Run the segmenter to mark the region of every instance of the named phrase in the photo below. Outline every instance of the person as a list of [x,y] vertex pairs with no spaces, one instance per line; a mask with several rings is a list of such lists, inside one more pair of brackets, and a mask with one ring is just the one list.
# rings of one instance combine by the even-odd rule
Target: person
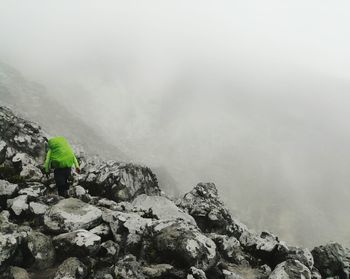
[[45,171],[47,175],[52,167],[54,170],[54,178],[57,188],[59,196],[68,197],[68,191],[69,187],[68,180],[71,174],[71,170],[74,165],[77,173],[80,173],[80,167],[72,148],[66,139],[61,136],[57,136],[59,137],[54,137],[48,140],[48,150],[45,161],[44,166]]

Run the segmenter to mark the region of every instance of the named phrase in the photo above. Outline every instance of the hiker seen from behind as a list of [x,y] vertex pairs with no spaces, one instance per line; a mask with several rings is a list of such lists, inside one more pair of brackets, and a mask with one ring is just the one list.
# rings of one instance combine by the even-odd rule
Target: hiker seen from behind
[[71,174],[71,170],[74,165],[77,173],[80,173],[80,167],[76,157],[74,153],[73,149],[65,138],[61,136],[57,136],[59,137],[54,137],[48,140],[48,150],[45,161],[44,166],[46,174],[48,175],[51,169],[54,169],[54,178],[57,188],[59,196],[68,197],[69,184],[68,180]]

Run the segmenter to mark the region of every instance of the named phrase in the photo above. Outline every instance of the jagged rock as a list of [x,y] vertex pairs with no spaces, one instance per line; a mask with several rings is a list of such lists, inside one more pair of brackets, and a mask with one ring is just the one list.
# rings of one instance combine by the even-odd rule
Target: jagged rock
[[16,216],[20,216],[25,214],[28,212],[29,208],[29,206],[27,202],[28,200],[28,196],[26,195],[21,195],[9,200],[8,198],[7,202],[7,206]]
[[188,274],[186,279],[207,279],[206,275],[204,271],[195,267],[191,267],[190,270],[189,274]]
[[200,269],[206,270],[215,264],[217,260],[216,247],[215,243],[209,238],[202,234],[197,227],[190,223],[187,223],[180,219],[179,220],[159,221],[154,221],[147,229],[148,236],[144,236],[149,239],[149,243],[145,245],[145,252],[150,259],[152,261],[160,263],[164,261],[174,263],[175,266],[187,268],[194,266]]
[[1,271],[1,267],[2,269],[14,255],[18,246],[20,242],[20,238],[18,232],[18,226],[8,221],[8,219],[6,215],[1,213],[0,218],[0,273]]
[[315,247],[311,252],[314,258],[314,264],[315,266],[323,277],[339,276],[339,278],[349,278],[350,266],[350,253],[341,245],[337,243],[331,243],[323,246]]
[[313,269],[311,274],[311,278],[314,279],[322,279],[322,277],[318,270]]
[[271,274],[270,273],[269,279],[301,279],[299,278],[307,279],[311,279],[311,273],[309,269],[304,265],[300,262],[296,260],[288,260],[284,262],[283,262],[276,266],[276,267]]
[[69,258],[68,258],[59,266],[54,278],[55,279],[82,279],[86,278],[88,271],[86,266],[76,258],[75,257],[71,257]]
[[47,210],[44,216],[44,223],[48,230],[57,233],[73,231],[79,229],[90,229],[98,225],[101,221],[102,211],[96,207],[92,205],[83,202],[77,199],[73,198],[68,198],[60,201]]
[[9,181],[1,180],[0,181],[0,206],[4,208],[5,208],[7,203],[7,199],[10,198],[14,197],[18,191],[19,188],[17,184],[13,184],[8,182]]
[[77,185],[72,187],[71,187],[68,192],[68,194],[72,197],[76,198],[88,203],[89,202],[91,201],[91,197],[88,193],[87,190],[82,187],[82,186]]
[[29,187],[21,189],[19,192],[20,195],[26,195],[31,198],[34,199],[44,195],[47,189],[44,184],[39,183],[36,183],[28,185]]
[[149,215],[153,216],[158,219],[166,220],[170,219],[175,219],[179,218],[191,223],[196,224],[194,218],[177,207],[174,202],[165,197],[161,196],[149,196],[142,194],[135,198],[135,199],[132,203],[133,208],[140,211],[142,210],[149,213]]
[[85,166],[86,172],[80,176],[79,183],[81,185],[88,189],[90,194],[109,198],[117,202],[133,200],[137,196],[141,194],[154,195],[159,195],[160,191],[156,177],[154,173],[149,168],[132,164],[127,164],[111,161],[107,162],[103,162],[97,165]]
[[140,250],[142,242],[144,232],[147,225],[152,223],[152,219],[143,218],[136,213],[113,212],[108,215],[103,217],[104,221],[108,222],[112,231],[115,240],[120,246],[122,250],[126,253],[138,254]]
[[240,275],[230,271],[224,269],[222,272],[223,274],[223,278],[226,279],[243,279]]
[[47,136],[40,130],[40,126],[35,123],[25,120],[17,116],[9,109],[0,105],[0,134],[3,140],[7,142],[11,146],[16,149],[35,158],[43,160],[45,153],[45,141],[44,137]]
[[115,267],[114,274],[115,277],[119,279],[131,279],[129,278],[138,279],[146,279],[146,278],[143,273],[142,270],[141,264],[137,261],[135,256],[131,255],[126,255],[124,258],[118,261]]
[[54,265],[55,259],[55,251],[52,242],[51,238],[37,231],[33,231],[28,235],[27,242],[28,248],[31,254],[34,259],[33,268],[40,270],[44,270]]
[[239,238],[242,233],[247,230],[246,226],[242,224],[238,221],[233,219],[227,208],[225,208],[223,203],[218,196],[218,192],[214,183],[200,183],[195,186],[193,190],[186,194],[182,199],[178,200],[176,204],[187,211],[196,221],[198,226],[203,232],[210,233],[225,234]]
[[217,247],[220,254],[221,255],[227,260],[234,263],[239,264],[246,264],[247,262],[245,258],[245,255],[240,244],[240,243],[235,237],[231,236],[232,237],[225,235],[220,235],[212,233],[209,236],[215,243]]
[[120,249],[119,245],[111,240],[109,240],[107,241],[102,243],[99,250],[98,257],[103,260],[103,261],[111,264],[115,263],[118,257],[119,253],[119,249]]
[[90,230],[90,232],[95,234],[101,237],[102,240],[106,240],[112,237],[112,233],[111,229],[109,225],[105,223],[103,223],[98,226]]
[[84,230],[77,230],[75,231],[61,234],[53,238],[53,243],[55,248],[58,255],[62,257],[69,255],[70,256],[82,257],[90,255],[96,255],[100,249],[101,241],[100,237],[88,231]]
[[306,266],[307,266],[311,271],[314,265],[314,260],[312,255],[309,249],[282,245],[279,244],[272,257],[274,262],[272,264],[276,265],[280,263],[289,259],[297,260],[299,261]]

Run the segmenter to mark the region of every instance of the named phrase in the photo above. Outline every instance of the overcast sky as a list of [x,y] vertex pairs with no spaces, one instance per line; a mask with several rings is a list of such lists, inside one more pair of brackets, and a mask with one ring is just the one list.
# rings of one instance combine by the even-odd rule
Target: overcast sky
[[350,57],[350,22],[348,1],[118,1],[12,1],[0,0],[0,60],[18,68],[26,78],[45,84],[50,95],[84,117],[87,123],[137,162],[148,164],[157,171],[165,187],[175,189],[174,194],[189,191],[199,180],[216,182],[223,199],[238,217],[257,230],[266,228],[293,243],[311,246],[331,240],[349,244],[350,225],[347,221],[350,205],[350,173],[349,121]]

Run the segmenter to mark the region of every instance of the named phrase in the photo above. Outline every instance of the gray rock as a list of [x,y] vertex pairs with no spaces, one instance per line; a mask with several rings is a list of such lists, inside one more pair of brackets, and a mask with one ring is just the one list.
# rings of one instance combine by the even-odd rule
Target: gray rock
[[245,257],[246,258],[239,241],[234,237],[232,235],[231,237],[226,235],[220,235],[212,233],[209,236],[215,243],[217,247],[220,254],[221,255],[222,255],[224,259],[228,260],[230,262],[238,264],[244,264],[246,261]]
[[158,219],[166,220],[170,220],[179,218],[191,223],[196,224],[194,218],[176,206],[174,202],[165,197],[161,196],[150,196],[143,194],[135,198],[131,205],[137,210],[147,212]]
[[161,278],[167,278],[168,274],[175,268],[172,265],[168,264],[153,264],[155,265],[143,266],[142,268],[143,274],[148,278],[156,278],[154,279]]
[[29,275],[25,269],[15,266],[11,266],[8,271],[8,273],[4,276],[6,277],[1,277],[1,275],[0,274],[0,278],[13,279],[28,279],[30,278]]
[[155,221],[147,229],[148,235],[144,237],[149,239],[149,244],[145,243],[145,253],[149,256],[151,261],[160,262],[174,262],[178,266],[186,268],[193,266],[205,271],[211,267],[217,262],[216,245],[212,240],[201,233],[197,226],[179,219],[180,220],[162,221]]
[[33,231],[28,236],[27,241],[28,249],[33,257],[34,259],[33,268],[40,270],[44,270],[54,265],[55,259],[55,251],[52,242],[51,238],[39,232]]
[[73,231],[79,229],[90,229],[100,224],[101,221],[102,211],[96,207],[92,205],[83,202],[77,199],[73,198],[68,198],[60,201],[47,210],[44,216],[44,223],[47,229],[51,231],[56,233]]
[[132,200],[137,196],[141,194],[154,195],[159,195],[160,191],[157,179],[154,173],[149,168],[132,164],[127,164],[111,161],[107,162],[102,162],[96,165],[88,165],[84,168],[85,172],[79,178],[79,184],[88,189],[90,194],[108,198],[118,202],[123,201],[128,201]]
[[47,189],[46,189],[45,185],[44,185],[40,183],[35,183],[27,186],[29,186],[29,187],[21,189],[19,192],[20,195],[26,195],[32,198],[38,198],[39,196],[43,196],[46,192]]
[[75,257],[71,257],[67,259],[59,266],[54,278],[55,279],[83,279],[87,277],[88,271],[87,267]]
[[331,243],[323,246],[315,247],[311,252],[314,258],[314,264],[315,266],[323,277],[339,276],[341,278],[349,278],[350,268],[350,254],[348,250],[347,250],[341,245],[337,243]]
[[7,207],[10,208],[13,213],[17,216],[19,216],[28,213],[29,209],[29,206],[27,202],[28,198],[28,196],[26,195],[21,195],[9,200],[8,198],[7,203]]
[[198,226],[203,232],[210,233],[225,234],[239,238],[242,233],[247,230],[246,226],[232,218],[228,209],[224,207],[223,203],[218,196],[218,192],[214,183],[200,183],[195,186],[193,190],[183,196],[184,197],[176,202],[176,205],[186,210],[196,221]]
[[9,181],[4,180],[0,180],[0,197],[8,198],[12,197],[17,193],[19,188],[17,184],[13,184],[8,182]]
[[4,162],[6,158],[6,154],[7,146],[6,142],[5,142],[2,140],[0,140],[0,164],[4,163]]
[[283,262],[276,266],[276,267],[271,274],[270,273],[269,279],[301,279],[299,278],[307,279],[311,279],[311,273],[309,269],[304,265],[300,262],[296,260],[288,260],[284,262]]
[[107,241],[102,243],[100,247],[100,249],[98,255],[100,261],[106,262],[110,264],[114,264],[116,262],[119,255],[119,251],[120,249],[119,245],[111,240],[109,240]]
[[104,223],[103,223],[98,226],[90,230],[90,232],[95,234],[101,237],[102,240],[107,239],[112,236],[112,232],[110,226],[108,224]]
[[143,271],[140,263],[137,261],[135,256],[131,255],[126,255],[124,258],[118,261],[115,267],[114,274],[115,277],[119,279],[146,279],[145,274],[144,276]]
[[71,256],[82,257],[90,255],[96,255],[100,249],[101,241],[100,237],[88,231],[84,230],[78,230],[62,234],[61,234],[53,238],[53,243],[58,255],[62,257],[69,255]]
[[14,255],[18,246],[20,243],[20,236],[18,232],[18,226],[8,221],[8,219],[6,215],[1,213],[0,218],[0,267],[3,267]]
[[30,202],[29,204],[29,208],[30,212],[34,214],[35,215],[40,215],[38,216],[44,215],[47,210],[50,207],[42,203],[34,202]]
[[207,279],[206,275],[204,271],[195,267],[191,267],[190,270],[189,274],[188,274],[186,279]]

